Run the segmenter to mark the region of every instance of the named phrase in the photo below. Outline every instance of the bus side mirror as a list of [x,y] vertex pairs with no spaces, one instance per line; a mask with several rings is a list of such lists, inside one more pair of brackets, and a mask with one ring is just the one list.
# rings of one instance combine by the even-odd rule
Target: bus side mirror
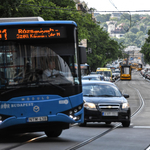
[[128,94],[124,94],[122,95],[126,98],[129,98],[129,95]]
[[79,46],[79,50],[80,58],[79,57],[80,61],[80,64],[84,64],[87,63],[87,59],[86,48],[83,46]]

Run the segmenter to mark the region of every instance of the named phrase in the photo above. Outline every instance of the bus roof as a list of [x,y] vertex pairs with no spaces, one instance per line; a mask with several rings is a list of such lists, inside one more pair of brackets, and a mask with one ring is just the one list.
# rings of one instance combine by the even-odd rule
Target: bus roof
[[6,22],[0,23],[0,26],[4,26],[8,25],[6,26],[17,25],[23,25],[38,24],[59,24],[68,25],[66,24],[71,25],[77,26],[77,24],[73,21],[69,21],[63,20],[59,21],[61,20],[55,21],[57,20],[53,21],[29,21],[15,22]]
[[3,22],[16,22],[29,21],[44,21],[44,19],[43,18],[38,16],[39,17],[10,17],[4,18],[0,18],[0,22],[2,23]]

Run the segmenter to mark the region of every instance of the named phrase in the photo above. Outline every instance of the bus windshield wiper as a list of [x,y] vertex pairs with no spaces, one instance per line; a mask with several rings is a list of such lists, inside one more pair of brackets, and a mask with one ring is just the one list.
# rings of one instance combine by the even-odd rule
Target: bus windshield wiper
[[95,97],[95,95],[85,94],[87,95],[82,95],[84,96],[91,97]]
[[60,86],[47,81],[39,81],[39,83],[48,83],[48,84],[60,89],[63,91],[65,91],[65,89]]
[[[63,91],[65,91],[65,89],[60,86],[47,81],[33,81],[31,82],[25,82],[11,85],[9,85],[10,89],[11,87],[14,88],[15,86],[15,89],[26,87],[38,87],[44,85],[46,85],[47,82],[47,85],[51,85],[62,90]],[[45,84],[40,84],[43,83]],[[13,90],[12,88],[11,90]],[[17,87],[18,86],[20,87]]]

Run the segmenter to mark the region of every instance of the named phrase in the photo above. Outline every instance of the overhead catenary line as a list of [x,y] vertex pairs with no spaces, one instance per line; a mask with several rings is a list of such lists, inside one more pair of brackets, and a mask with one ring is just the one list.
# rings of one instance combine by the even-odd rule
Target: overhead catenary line
[[[30,6],[38,7],[50,9],[61,10],[66,10],[69,11],[67,10],[74,11],[83,11],[81,10],[74,9],[60,8],[53,7],[43,6],[35,5],[22,3],[21,5],[25,5]],[[93,9],[92,11],[93,12],[150,12],[150,10],[141,10],[129,11],[131,10],[123,11],[118,11],[120,10],[116,11],[108,11],[110,10],[106,11],[94,10]],[[92,10],[86,10],[89,11],[91,12],[91,11]]]

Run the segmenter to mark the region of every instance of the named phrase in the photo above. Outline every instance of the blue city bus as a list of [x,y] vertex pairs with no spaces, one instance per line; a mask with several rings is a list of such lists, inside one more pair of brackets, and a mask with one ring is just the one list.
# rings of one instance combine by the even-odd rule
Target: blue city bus
[[[70,124],[79,123],[83,123],[84,119],[83,99],[81,79],[81,72],[79,67],[77,73],[73,66],[71,65],[76,63],[80,66],[82,59],[80,55],[80,50],[78,46],[77,25],[74,21],[24,21],[20,22],[10,22],[0,23],[0,134],[13,133],[11,134],[18,133],[44,131],[48,137],[58,137],[64,129],[69,129]],[[48,67],[53,64],[53,69]]]

